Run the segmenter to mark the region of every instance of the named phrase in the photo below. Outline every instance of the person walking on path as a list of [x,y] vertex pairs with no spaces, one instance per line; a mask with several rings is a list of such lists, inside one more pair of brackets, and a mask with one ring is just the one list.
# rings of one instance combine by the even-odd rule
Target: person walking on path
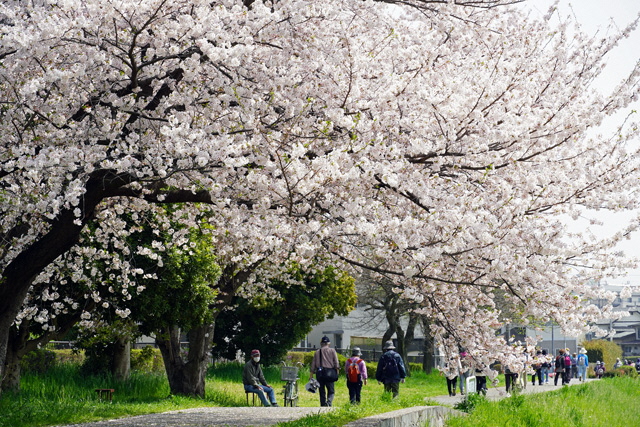
[[536,378],[538,379],[538,385],[543,385],[542,372],[542,365],[543,361],[542,357],[542,353],[539,349],[533,359],[532,368],[535,371],[532,375],[532,385],[535,386]]
[[[554,379],[554,386],[557,386],[558,379],[563,377],[565,370],[565,365],[564,350],[559,348],[555,361],[554,368],[555,372]],[[561,386],[564,382],[564,378],[561,382]]]
[[513,390],[516,384],[517,379],[518,377],[518,373],[513,371],[509,365],[507,365],[504,372],[505,378],[505,392],[509,395]]
[[321,347],[315,353],[310,368],[310,380],[316,373],[316,379],[320,385],[319,389],[320,405],[324,407],[326,406],[331,407],[335,393],[335,381],[337,381],[339,369],[339,364],[336,350],[330,347],[330,339],[325,335],[321,340]]
[[459,386],[461,394],[465,394],[467,390],[466,391],[466,386],[467,378],[469,378],[471,374],[470,365],[471,367],[471,362],[469,354],[464,350],[459,353],[459,364],[460,368],[459,375]]
[[577,379],[578,377],[577,358],[577,354],[575,353],[573,353],[571,357],[571,378],[573,379]]
[[603,376],[605,372],[605,362],[603,362],[597,361],[595,366],[594,371],[595,374],[597,379],[601,379]]
[[617,358],[615,363],[614,364],[613,369],[617,369],[623,366],[622,362],[621,362],[620,358]]
[[582,348],[579,352],[577,359],[578,376],[579,380],[583,382],[586,381],[587,375],[587,369],[589,365],[586,349]]
[[449,396],[456,396],[457,379],[459,368],[458,370],[459,359],[455,356],[451,356],[448,361],[441,370],[441,375],[446,376],[447,386]]
[[[259,363],[260,361],[260,351],[256,349],[251,351],[251,359],[245,365],[243,371],[243,382],[245,391],[256,393],[264,407],[274,406],[278,406],[273,389],[266,381]],[[269,397],[268,401],[265,395],[265,393]]]
[[542,370],[541,368],[542,375],[542,379],[544,384],[548,384],[549,382],[549,374],[552,367],[551,363],[550,363],[552,359],[548,354],[546,349],[543,349],[541,358],[542,360]]
[[367,385],[367,370],[366,365],[363,359],[361,359],[362,354],[359,347],[354,347],[350,358],[345,361],[345,370],[347,378],[347,386],[349,393],[350,402],[353,404],[359,404],[361,400],[361,392],[363,385]]
[[571,363],[572,365],[570,350],[567,348],[564,353],[564,366],[565,368],[563,374],[563,385],[566,385],[570,383],[571,377]]
[[385,342],[383,349],[385,351],[380,358],[378,364],[376,372],[376,378],[379,383],[383,383],[385,392],[392,392],[394,398],[398,396],[399,392],[399,383],[405,381],[406,371],[402,357],[395,351],[395,346],[393,345],[393,341],[390,340]]

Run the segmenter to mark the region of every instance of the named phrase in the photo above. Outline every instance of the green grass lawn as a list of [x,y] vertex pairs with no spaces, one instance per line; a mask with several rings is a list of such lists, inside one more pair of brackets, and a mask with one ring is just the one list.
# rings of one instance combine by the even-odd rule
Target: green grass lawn
[[559,389],[549,392],[526,395],[518,395],[496,402],[480,401],[469,416],[448,420],[447,426],[452,427],[556,427],[628,427],[640,425],[640,382],[637,378],[623,377],[615,377]]
[[[76,365],[62,364],[51,369],[45,374],[24,374],[21,393],[4,393],[0,398],[0,427],[23,427],[61,425],[204,406],[246,406],[245,395],[241,381],[242,366],[238,364],[226,364],[210,369],[207,378],[206,395],[204,399],[171,396],[165,376],[158,374],[134,374],[128,382],[118,382],[106,377],[81,376]],[[628,378],[613,378],[534,395],[514,396],[499,402],[480,402],[472,413],[467,417],[450,421],[449,425],[458,427],[471,426],[586,426],[626,427],[636,425],[640,415],[638,400],[640,393],[640,380]],[[415,371],[401,387],[399,399],[392,399],[375,380],[363,388],[362,404],[350,405],[344,376],[336,384],[335,409],[332,413],[308,417],[297,421],[279,424],[283,427],[316,427],[339,426],[363,417],[413,406],[425,405],[424,398],[446,394],[446,381],[437,372],[429,375]],[[303,389],[308,377],[308,370],[300,373],[299,406],[319,407],[319,396]],[[283,403],[282,387],[278,367],[264,369],[268,382],[275,387],[279,404]],[[112,403],[99,400],[95,388],[112,388],[116,390]],[[600,402],[606,402],[605,410]]]

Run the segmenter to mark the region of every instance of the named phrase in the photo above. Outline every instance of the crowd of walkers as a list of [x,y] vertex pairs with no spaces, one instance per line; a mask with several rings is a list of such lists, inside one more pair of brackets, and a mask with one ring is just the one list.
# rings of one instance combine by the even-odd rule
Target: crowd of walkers
[[[586,349],[581,348],[578,353],[572,353],[567,349],[558,349],[555,358],[544,349],[536,351],[533,355],[526,353],[504,365],[505,387],[507,394],[516,388],[524,386],[527,371],[531,373],[532,386],[548,385],[552,377],[554,386],[561,385],[568,385],[573,378],[582,382],[586,381],[589,362]],[[446,363],[440,369],[442,375],[446,377],[449,396],[456,396],[458,389],[463,395],[468,393],[468,379],[472,374],[475,378],[476,392],[487,395],[487,374],[494,372],[491,367],[480,363],[462,348],[460,351],[449,356]],[[332,406],[335,390],[334,383],[338,378],[339,366],[336,350],[330,347],[330,340],[326,336],[321,339],[321,347],[315,352],[310,368],[310,382],[304,387],[313,392],[319,390],[321,406]],[[392,341],[387,341],[383,347],[384,352],[377,364],[376,379],[380,384],[384,384],[384,391],[392,394],[394,398],[398,396],[400,383],[403,383],[407,372],[402,357],[396,352]],[[256,349],[251,352],[251,360],[246,363],[243,373],[243,381],[246,392],[257,394],[264,406],[278,406],[273,389],[265,380],[260,364],[260,351]],[[360,403],[362,386],[367,384],[367,369],[359,347],[354,347],[350,358],[346,360],[344,368],[346,375],[350,401],[355,404]],[[597,361],[593,368],[596,379],[601,379],[606,371],[605,362]],[[619,357],[612,368],[617,369],[624,365],[634,366],[640,373],[640,357],[635,362],[626,360],[623,364]]]
[[[582,382],[586,381],[589,364],[589,360],[586,349],[582,348],[577,352],[572,353],[569,348],[558,350],[555,356],[548,353],[546,349],[538,350],[533,355],[526,353],[515,363],[503,365],[503,370],[505,378],[505,389],[508,394],[516,387],[523,386],[526,379],[521,377],[527,372],[531,374],[531,386],[537,386],[549,385],[552,380],[553,386],[568,385],[572,379]],[[466,380],[471,374],[476,376],[476,392],[486,394],[487,386],[486,378],[487,366],[479,366],[466,351],[461,351],[457,354],[450,355],[444,366],[440,368],[441,374],[446,377],[449,396],[456,396],[458,389],[462,395],[466,393]],[[596,378],[601,379],[606,371],[605,362],[597,361],[592,367]],[[624,364],[635,366],[640,374],[640,357],[635,363],[625,360]],[[623,365],[619,358],[613,369]]]

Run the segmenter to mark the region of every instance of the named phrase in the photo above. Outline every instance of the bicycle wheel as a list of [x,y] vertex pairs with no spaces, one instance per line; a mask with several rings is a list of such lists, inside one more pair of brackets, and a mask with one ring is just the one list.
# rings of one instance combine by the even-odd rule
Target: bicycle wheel
[[298,400],[298,384],[296,380],[292,385],[293,385],[292,401],[291,407],[296,406],[297,408]]
[[292,403],[292,399],[293,391],[292,384],[291,382],[287,382],[285,386],[284,395],[284,403],[285,407],[288,406],[293,406]]

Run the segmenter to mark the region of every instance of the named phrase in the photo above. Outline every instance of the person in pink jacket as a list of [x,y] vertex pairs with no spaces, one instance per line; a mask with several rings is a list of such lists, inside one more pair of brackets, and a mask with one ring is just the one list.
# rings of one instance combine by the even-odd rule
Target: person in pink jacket
[[367,370],[366,365],[363,359],[361,359],[362,354],[359,347],[354,347],[352,351],[352,355],[345,363],[345,369],[347,380],[347,386],[351,403],[356,404],[360,403],[362,386],[367,384]]

